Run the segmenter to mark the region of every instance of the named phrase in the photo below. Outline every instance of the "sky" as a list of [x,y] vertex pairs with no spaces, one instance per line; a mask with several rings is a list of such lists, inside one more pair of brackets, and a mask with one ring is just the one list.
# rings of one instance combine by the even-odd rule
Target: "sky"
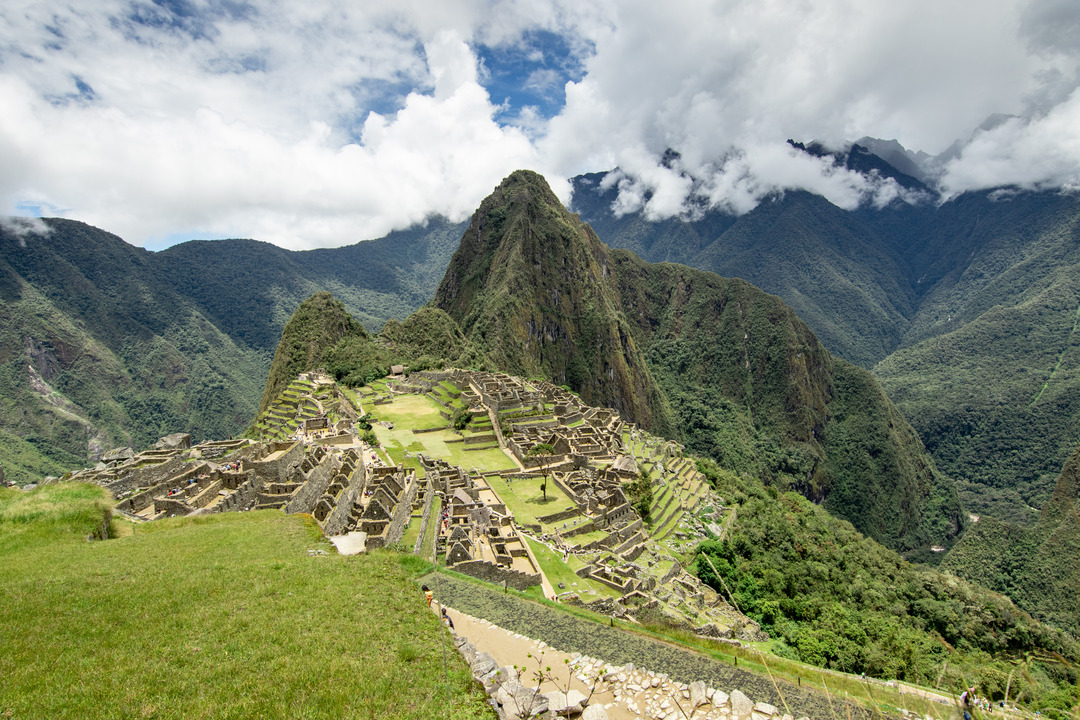
[[[454,0],[64,0],[5,0],[0,6],[0,215],[70,217],[114,232],[132,244],[156,249],[191,238],[250,237],[293,249],[338,246],[385,235],[437,215],[463,221],[503,178],[518,167],[540,171],[563,201],[571,203],[571,176],[619,168],[607,180],[620,190],[614,209],[663,219],[705,206],[745,213],[771,193],[799,187],[819,193],[844,208],[908,198],[892,181],[862,177],[791,148],[788,139],[840,148],[863,136],[897,140],[910,149],[938,155],[959,139],[964,151],[944,167],[935,199],[997,186],[1080,188],[1080,4],[1073,0],[719,0],[536,0],[493,2]],[[995,112],[1009,117],[986,131],[975,129]],[[39,227],[31,220],[19,220],[20,232]],[[678,152],[675,162],[661,162],[668,148]]]

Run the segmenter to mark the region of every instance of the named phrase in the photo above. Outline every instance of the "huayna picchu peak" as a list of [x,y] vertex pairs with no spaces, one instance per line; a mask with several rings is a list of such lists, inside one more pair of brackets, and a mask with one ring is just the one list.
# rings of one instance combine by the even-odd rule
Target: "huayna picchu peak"
[[783,302],[743,281],[668,263],[649,264],[628,251],[609,249],[584,222],[564,208],[539,174],[519,170],[505,179],[475,212],[432,302],[459,322],[466,337],[497,367],[523,375],[544,377],[579,392],[586,401],[617,409],[625,419],[681,441],[733,471],[762,473],[783,490],[794,489],[853,523],[861,531],[896,549],[909,550],[948,545],[961,529],[961,510],[952,484],[937,471],[918,438],[868,372],[833,357]]

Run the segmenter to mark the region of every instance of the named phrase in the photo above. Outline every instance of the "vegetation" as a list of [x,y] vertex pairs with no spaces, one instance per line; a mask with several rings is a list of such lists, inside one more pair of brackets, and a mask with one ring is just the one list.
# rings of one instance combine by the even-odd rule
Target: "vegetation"
[[628,501],[641,517],[644,523],[648,524],[652,523],[651,511],[653,502],[653,487],[652,480],[646,472],[640,470],[638,477],[624,485]]
[[0,227],[0,461],[8,478],[24,484],[82,466],[114,446],[146,447],[165,434],[188,431],[196,442],[235,435],[253,415],[269,352],[256,350],[233,340],[212,324],[193,301],[166,286],[152,264],[152,254],[79,222],[49,219],[50,234],[16,237]]
[[1059,474],[1052,497],[1043,507],[1038,522],[1031,526],[1018,526],[989,517],[983,518],[969,530],[945,560],[943,567],[963,577],[1009,595],[1022,608],[1042,620],[1080,636],[1080,517],[1077,506],[1080,496],[1080,447],[1078,447]]
[[774,494],[752,481],[713,471],[720,492],[728,497],[743,499],[724,540],[702,542],[694,571],[772,635],[772,652],[818,666],[950,689],[977,684],[981,695],[1001,700],[1011,671],[1033,655],[1043,659],[1012,679],[1009,697],[1043,701],[1066,710],[1076,702],[1076,664],[1080,659],[1080,646],[1074,638],[1037,622],[1003,597],[934,570],[919,569],[795,493]]
[[[128,716],[171,718],[311,717],[492,718],[484,696],[410,576],[425,565],[416,558],[383,551],[355,557],[338,556],[307,519],[270,511],[182,518],[117,528],[107,523],[109,503],[103,489],[83,485],[55,484],[30,492],[0,489],[0,585],[6,590],[0,620],[5,631],[0,639],[0,713],[14,717],[70,718]],[[100,537],[105,526],[120,539],[87,543],[87,535]]]
[[323,358],[342,341],[354,340],[361,343],[369,342],[370,338],[362,326],[345,309],[343,304],[328,293],[320,291],[299,306],[286,323],[271,366],[259,412],[265,410],[293,379],[303,372],[321,367]]

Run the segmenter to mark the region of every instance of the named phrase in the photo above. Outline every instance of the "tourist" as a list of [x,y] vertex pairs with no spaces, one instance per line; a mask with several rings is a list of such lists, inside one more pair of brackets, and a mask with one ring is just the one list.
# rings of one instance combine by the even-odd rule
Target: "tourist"
[[454,625],[452,620],[449,616],[445,607],[442,610],[442,618],[443,624],[450,628],[453,632],[454,628]]
[[422,589],[426,598],[428,606],[430,607],[433,601],[433,593],[427,585],[422,585]]
[[974,687],[971,687],[961,693],[960,698],[959,698],[964,720],[973,720],[970,711],[975,705],[977,701]]

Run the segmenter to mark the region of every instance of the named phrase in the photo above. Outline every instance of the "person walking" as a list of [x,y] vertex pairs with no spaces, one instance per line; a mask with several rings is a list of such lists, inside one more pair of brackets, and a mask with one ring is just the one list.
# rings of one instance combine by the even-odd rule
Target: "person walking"
[[963,714],[963,720],[972,720],[971,712],[970,712],[976,702],[974,687],[970,687],[961,693],[960,698],[960,703]]

